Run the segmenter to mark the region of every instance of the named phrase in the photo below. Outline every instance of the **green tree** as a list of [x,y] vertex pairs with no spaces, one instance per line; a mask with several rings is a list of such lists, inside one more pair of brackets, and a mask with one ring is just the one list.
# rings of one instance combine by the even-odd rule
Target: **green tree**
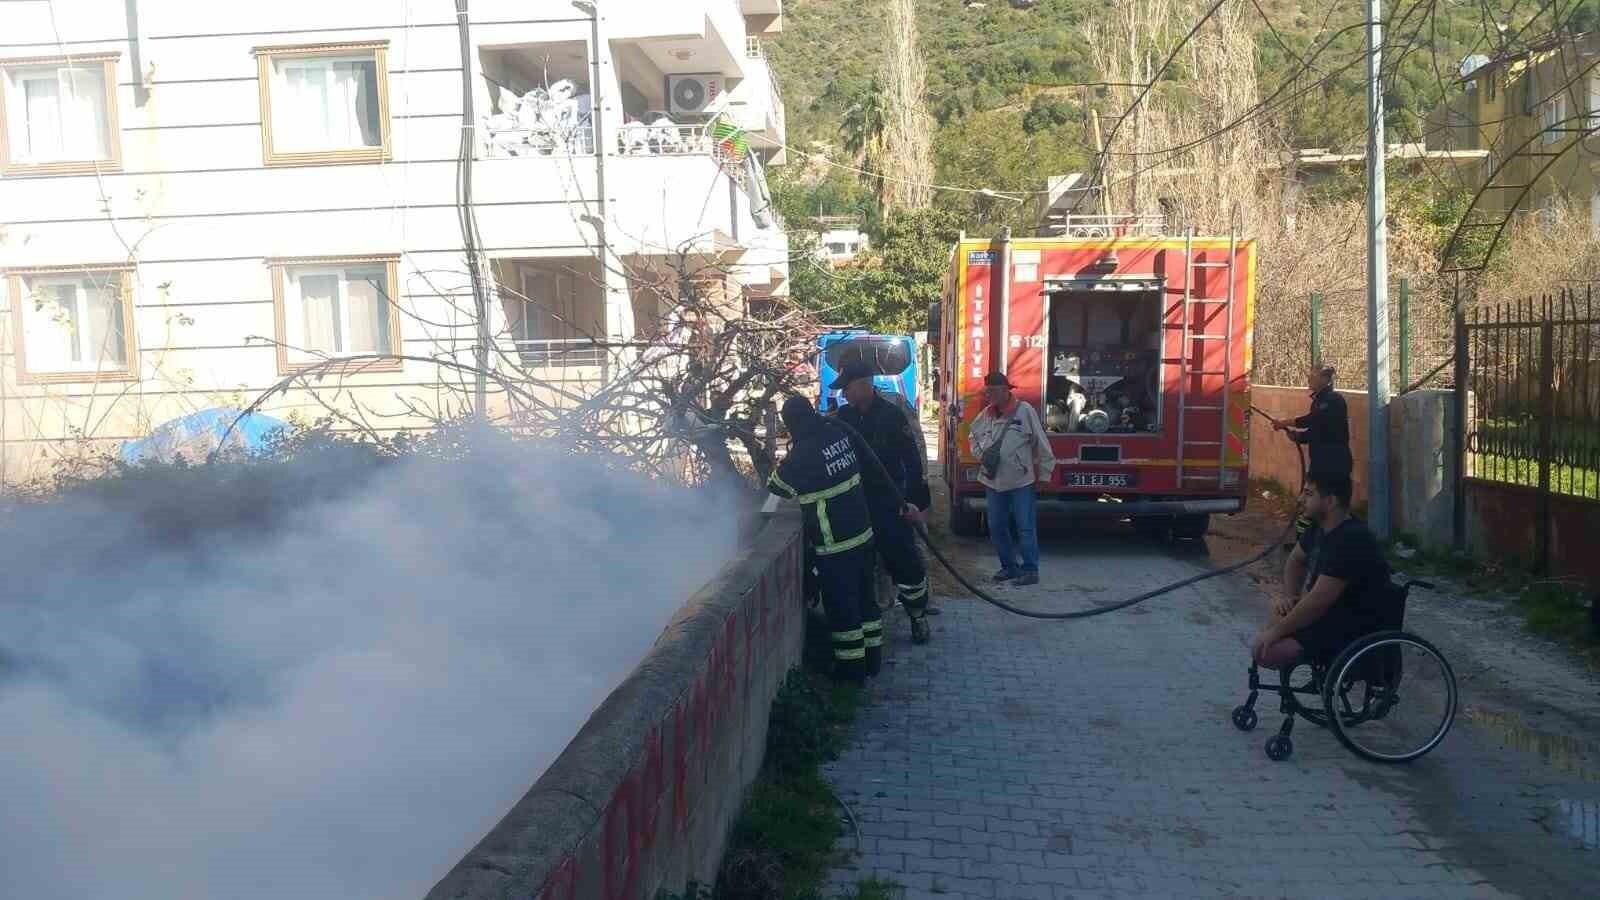
[[791,260],[791,291],[797,302],[834,324],[891,333],[906,333],[924,328],[928,307],[939,295],[951,250],[960,233],[959,221],[949,210],[936,209],[899,211],[889,215],[874,235],[874,249],[851,265],[831,271],[808,245]]
[[[884,137],[886,126],[886,111],[883,100],[883,88],[880,78],[874,77],[866,90],[857,93],[847,108],[840,127],[845,152],[865,171],[871,173],[881,172],[886,162],[884,158]],[[882,179],[870,174],[864,174],[860,178],[882,197]]]

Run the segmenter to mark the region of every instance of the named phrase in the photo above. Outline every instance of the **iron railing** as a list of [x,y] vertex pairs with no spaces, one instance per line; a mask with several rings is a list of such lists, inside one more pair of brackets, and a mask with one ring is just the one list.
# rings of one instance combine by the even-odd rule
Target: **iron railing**
[[1166,232],[1166,220],[1163,214],[1121,214],[1103,215],[1073,214],[1056,214],[1047,216],[1041,226],[1041,231],[1048,236],[1060,236],[1072,238],[1108,238],[1124,236],[1163,236]]
[[1566,290],[1557,295],[1481,307],[1465,312],[1458,323],[1462,333],[1457,345],[1465,350],[1467,398],[1464,473],[1469,478],[1535,487],[1544,495],[1558,494],[1600,500],[1600,314],[1591,291]]
[[601,367],[605,361],[605,348],[591,338],[572,339],[531,339],[513,341],[523,365],[539,367]]

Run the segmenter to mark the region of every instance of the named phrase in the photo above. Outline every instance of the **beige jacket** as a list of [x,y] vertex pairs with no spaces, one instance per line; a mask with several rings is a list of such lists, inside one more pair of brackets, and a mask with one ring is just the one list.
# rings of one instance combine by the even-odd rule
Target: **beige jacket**
[[987,487],[999,491],[1007,491],[1049,479],[1053,473],[1056,461],[1043,425],[1036,411],[1024,401],[1018,400],[1015,416],[995,416],[987,406],[975,420],[970,431],[969,441],[973,455],[981,461],[985,452],[998,439],[1001,443],[1001,464],[991,480],[980,472],[979,481]]

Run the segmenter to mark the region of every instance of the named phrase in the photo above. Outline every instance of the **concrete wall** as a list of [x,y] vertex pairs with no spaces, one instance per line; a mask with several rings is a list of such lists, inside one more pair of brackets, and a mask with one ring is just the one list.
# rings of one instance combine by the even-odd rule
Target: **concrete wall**
[[[1393,531],[1414,536],[1425,548],[1443,550],[1453,546],[1454,473],[1453,468],[1454,393],[1450,391],[1419,391],[1394,398],[1390,410]],[[1472,553],[1493,559],[1535,561],[1538,555],[1539,497],[1535,488],[1467,478],[1459,489],[1466,491],[1466,541]],[[1600,502],[1557,494],[1550,501],[1550,573],[1600,582],[1600,543],[1595,527],[1600,521]],[[1291,488],[1299,486],[1299,462],[1292,445],[1274,432],[1264,416],[1252,416],[1250,476],[1271,479]],[[1365,393],[1341,392],[1349,404],[1357,504],[1366,502],[1367,429]],[[1254,386],[1252,397],[1256,405],[1280,419],[1301,414],[1307,405],[1304,388]]]
[[428,900],[481,900],[517,897],[545,900],[630,900],[653,897],[659,889],[680,890],[691,877],[704,882],[714,878],[729,830],[762,763],[770,704],[790,668],[799,662],[804,630],[800,572],[802,556],[798,515],[788,510],[767,523],[745,555],[731,563],[685,606],[637,670],[601,705],[565,751],[506,816],[428,895]]
[[[1467,525],[1469,546],[1474,553],[1498,558],[1532,562],[1538,558],[1539,495],[1536,488],[1470,479],[1465,484],[1467,503]],[[1600,541],[1595,532],[1600,520],[1600,502],[1576,497],[1555,495],[1550,500],[1549,574],[1558,577],[1585,579],[1591,585],[1600,587]]]
[[[1390,408],[1390,473],[1392,488],[1392,526],[1395,532],[1413,535],[1427,547],[1448,548],[1452,541],[1453,492],[1450,449],[1453,426],[1452,391],[1419,391],[1394,398]],[[1275,432],[1265,416],[1251,416],[1250,477],[1271,479],[1291,489],[1299,488],[1301,463],[1294,444]],[[1340,391],[1349,408],[1355,504],[1367,503],[1367,468],[1369,456],[1368,399],[1364,392]],[[1303,387],[1252,386],[1252,403],[1278,419],[1289,419],[1306,413],[1309,401]]]
[[[1283,435],[1275,432],[1265,416],[1251,415],[1250,477],[1271,479],[1292,490],[1300,487],[1302,466],[1296,446]],[[1366,468],[1369,450],[1368,405],[1365,392],[1339,391],[1347,402],[1351,432],[1351,450],[1355,461],[1353,475],[1355,487],[1354,504],[1366,504],[1367,490]],[[1305,414],[1309,411],[1309,398],[1305,387],[1251,385],[1251,404],[1279,420],[1289,420]]]

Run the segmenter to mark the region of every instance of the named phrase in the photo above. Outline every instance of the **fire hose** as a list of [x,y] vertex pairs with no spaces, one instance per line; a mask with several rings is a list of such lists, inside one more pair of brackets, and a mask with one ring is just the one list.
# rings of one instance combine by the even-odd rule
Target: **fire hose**
[[[1265,559],[1281,546],[1293,532],[1294,525],[1292,519],[1277,537],[1257,554],[1239,562],[1201,573],[1125,599],[1083,610],[1052,612],[1028,609],[1004,601],[983,590],[966,578],[948,558],[932,539],[924,523],[916,521],[914,530],[941,566],[964,588],[974,596],[1009,613],[1031,619],[1064,621],[1088,618],[1125,609],[1195,584],[1237,572]],[[904,496],[895,485],[886,468],[859,432],[836,416],[831,421],[842,428],[857,443],[880,477],[895,495],[896,508],[903,508],[906,503]],[[1295,444],[1301,463],[1303,493],[1304,452]],[[1267,414],[1252,406],[1253,411]]]
[[[1202,582],[1238,572],[1265,559],[1285,543],[1295,529],[1292,519],[1274,540],[1253,556],[1221,568],[1210,570],[1115,602],[1081,610],[1052,612],[1023,608],[999,599],[971,582],[944,553],[933,540],[923,522],[914,522],[914,531],[940,565],[964,588],[977,598],[1009,613],[1031,619],[1060,621],[1084,619],[1126,609],[1153,599]],[[836,416],[829,420],[842,428],[861,450],[882,480],[894,494],[896,509],[904,508],[907,501],[882,462],[857,430]],[[1301,461],[1302,494],[1304,490],[1305,461],[1303,449],[1296,443],[1296,449]],[[1268,416],[1264,411],[1252,406],[1251,410]]]

